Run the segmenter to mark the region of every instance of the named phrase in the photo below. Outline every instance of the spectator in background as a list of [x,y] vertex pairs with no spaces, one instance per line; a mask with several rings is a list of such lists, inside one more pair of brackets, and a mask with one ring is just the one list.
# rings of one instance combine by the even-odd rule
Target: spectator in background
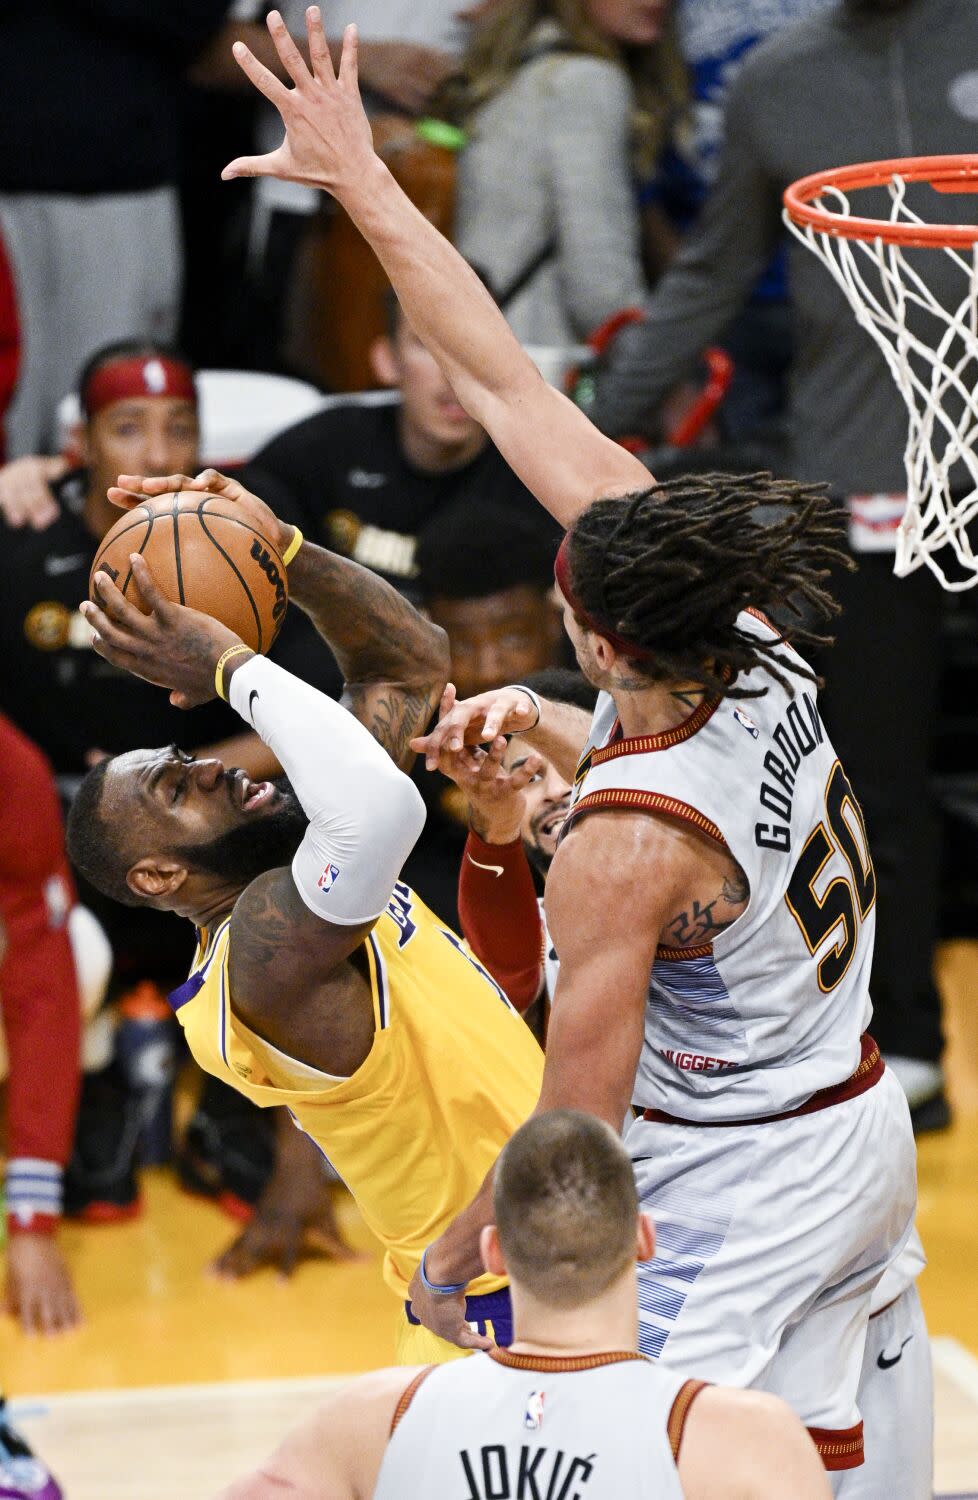
[[[931,971],[937,921],[939,839],[929,777],[933,747],[939,660],[940,588],[926,569],[898,582],[892,576],[893,535],[905,501],[906,411],[880,353],[856,321],[841,291],[815,257],[792,240],[788,266],[795,334],[789,414],[790,472],[802,480],[827,481],[848,504],[851,547],[859,556],[858,572],[836,578],[832,588],[843,607],[820,707],[863,805],[876,864],[879,898],[872,983],[875,1036],[906,1091],[917,1129],[939,1127],[949,1118],[943,1090],[940,1002]],[[729,95],[720,172],[695,232],[644,309],[644,321],[623,331],[614,342],[589,412],[599,426],[616,435],[645,429],[656,406],[739,310],[782,237],[781,195],[792,180],[825,167],[893,157],[903,151],[926,155],[972,151],[976,132],[971,81],[978,66],[978,37],[972,0],[840,0],[829,9],[785,29],[751,54]],[[927,279],[947,306],[958,299],[953,268],[933,257]],[[967,198],[929,196],[925,213],[950,223],[971,212]],[[865,662],[873,662],[874,690],[866,694]]]
[[419,532],[437,526],[440,517],[460,505],[470,518],[480,517],[487,502],[503,506],[526,532],[557,542],[559,533],[478,426],[462,408],[435,361],[413,333],[392,295],[389,301],[389,332],[372,346],[372,362],[379,381],[402,398],[394,405],[365,404],[354,399],[316,414],[273,439],[249,464],[250,487],[265,496],[269,480],[288,493],[306,532],[319,543],[368,566],[415,602],[419,601],[416,554]]
[[[461,699],[508,682],[522,682],[526,676],[560,661],[564,633],[553,590],[553,563],[559,534],[543,533],[534,521],[491,501],[481,502],[476,513],[467,497],[433,519],[419,537],[417,558],[419,592],[427,614],[449,634],[452,682]],[[405,867],[405,879],[443,919],[457,925],[458,868],[465,842],[467,818],[464,796],[440,775],[428,775],[420,760],[414,777],[428,807],[427,823]]]
[[56,403],[70,388],[79,367],[98,346],[126,336],[172,339],[177,325],[182,259],[175,184],[178,169],[179,87],[182,72],[221,25],[231,0],[89,0],[81,7],[51,0],[16,0],[4,7],[0,28],[0,75],[4,80],[4,106],[0,114],[0,228],[13,271],[22,345],[18,387],[6,419],[7,453],[12,456],[43,451],[53,439]]
[[634,171],[647,176],[683,107],[683,74],[667,25],[669,0],[493,0],[466,54],[463,83],[445,99],[470,136],[459,163],[456,241],[465,256],[485,272],[517,336],[527,345],[564,346],[576,344],[620,309],[637,303],[645,292]]
[[[359,34],[358,72],[364,97],[372,113],[415,115],[422,113],[435,89],[453,70],[468,33],[456,0],[347,0],[342,10],[326,16],[327,24],[357,23]],[[235,294],[233,345],[236,361],[255,369],[278,370],[287,368],[285,327],[294,270],[305,228],[324,201],[320,193],[304,185],[263,178],[253,184],[249,203],[244,283]],[[192,69],[193,81],[207,88],[233,92],[250,100],[254,95],[230,52],[234,40],[241,39],[280,77],[281,65],[262,20],[269,7],[263,0],[236,0],[231,18]],[[256,150],[270,151],[278,144],[282,132],[277,112],[263,103],[255,121]],[[300,46],[304,48],[306,0],[280,0],[278,8]],[[331,44],[338,61],[339,37]]]
[[57,794],[49,766],[39,751],[9,720],[0,715],[0,770],[4,790],[0,802],[0,1007],[8,1063],[6,1199],[8,1243],[5,1306],[26,1331],[57,1332],[79,1322],[79,1311],[70,1274],[55,1237],[62,1213],[63,1171],[71,1151],[80,1079],[80,1005],[67,923],[75,896],[67,863]]

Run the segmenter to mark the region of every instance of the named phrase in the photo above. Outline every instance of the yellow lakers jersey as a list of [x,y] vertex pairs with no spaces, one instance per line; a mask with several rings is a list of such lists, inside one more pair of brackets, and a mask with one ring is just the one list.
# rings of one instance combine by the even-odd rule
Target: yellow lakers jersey
[[[170,997],[198,1064],[261,1106],[286,1106],[346,1183],[368,1225],[385,1247],[384,1279],[402,1297],[426,1247],[474,1197],[506,1140],[534,1109],[539,1093],[544,1058],[529,1029],[464,943],[435,917],[408,887],[400,883],[365,943],[376,1024],[369,1056],[352,1076],[338,1080],[284,1055],[234,1018],[229,983],[230,916],[201,938],[189,980]],[[500,1279],[483,1274],[470,1290],[480,1294],[500,1287]]]

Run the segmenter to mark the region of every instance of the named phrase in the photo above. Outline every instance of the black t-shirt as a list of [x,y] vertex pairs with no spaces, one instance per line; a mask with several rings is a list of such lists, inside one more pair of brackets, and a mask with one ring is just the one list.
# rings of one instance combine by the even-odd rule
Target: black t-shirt
[[87,0],[83,6],[54,0],[4,0],[0,12],[0,73],[5,97],[0,114],[0,189],[10,192],[105,193],[147,189],[176,180],[179,164],[180,93],[186,68],[220,28],[231,6],[229,0]]
[[[85,489],[85,473],[76,470],[53,487],[62,509],[59,518],[44,531],[0,526],[3,586],[0,597],[0,708],[42,747],[62,780],[83,775],[87,750],[100,749],[111,753],[175,742],[190,749],[242,733],[246,727],[230,707],[216,701],[186,712],[170,706],[167,692],[109,664],[90,647],[91,630],[77,607],[88,594],[89,573],[98,545],[81,518]],[[332,655],[300,611],[291,609],[271,655],[282,665],[335,697],[341,681]]]
[[482,501],[512,505],[548,538],[558,540],[561,532],[489,442],[472,461],[448,473],[430,474],[414,468],[402,453],[398,432],[397,405],[366,406],[352,401],[314,415],[273,439],[248,465],[259,495],[264,472],[286,487],[305,518],[303,528],[311,539],[370,568],[417,603],[415,555],[417,535],[431,518],[463,499],[471,503],[473,522],[477,524]]

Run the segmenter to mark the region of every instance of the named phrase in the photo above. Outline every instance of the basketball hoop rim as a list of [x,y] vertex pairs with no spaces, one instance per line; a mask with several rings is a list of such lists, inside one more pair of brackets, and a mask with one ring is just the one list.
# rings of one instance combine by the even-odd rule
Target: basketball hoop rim
[[978,244],[978,225],[922,225],[844,215],[816,205],[811,201],[831,186],[844,192],[888,184],[895,175],[912,182],[925,181],[940,192],[978,192],[978,155],[946,155],[893,159],[822,170],[799,179],[784,190],[783,201],[786,213],[795,225],[840,238],[923,248],[971,248]]

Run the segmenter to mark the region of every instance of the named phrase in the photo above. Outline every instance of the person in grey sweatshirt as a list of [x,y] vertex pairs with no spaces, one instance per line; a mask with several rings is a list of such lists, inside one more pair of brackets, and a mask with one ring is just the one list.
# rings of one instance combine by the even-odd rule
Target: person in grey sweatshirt
[[[781,30],[753,52],[729,93],[720,174],[693,233],[644,308],[644,321],[620,333],[597,380],[589,416],[612,436],[646,430],[658,404],[741,308],[783,235],[781,194],[792,181],[818,169],[893,157],[978,151],[978,29],[974,0],[840,0],[833,7]],[[939,664],[940,592],[924,569],[903,582],[891,576],[892,554],[863,550],[868,536],[850,522],[860,571],[835,585],[845,607],[828,667],[825,714],[866,810],[879,876],[878,934],[873,979],[879,1041],[908,1091],[919,1129],[947,1122],[942,1090],[940,1005],[930,972],[938,921],[939,837],[929,784]],[[789,470],[799,478],[827,481],[842,499],[868,495],[903,496],[907,413],[879,350],[857,323],[842,293],[818,259],[793,239],[788,250],[794,345],[788,412]],[[974,221],[978,200],[969,196],[939,196],[924,188],[926,216],[942,222]],[[945,304],[962,294],[947,256],[924,251],[923,274]],[[859,199],[857,211],[885,215],[888,196],[880,189]]]

